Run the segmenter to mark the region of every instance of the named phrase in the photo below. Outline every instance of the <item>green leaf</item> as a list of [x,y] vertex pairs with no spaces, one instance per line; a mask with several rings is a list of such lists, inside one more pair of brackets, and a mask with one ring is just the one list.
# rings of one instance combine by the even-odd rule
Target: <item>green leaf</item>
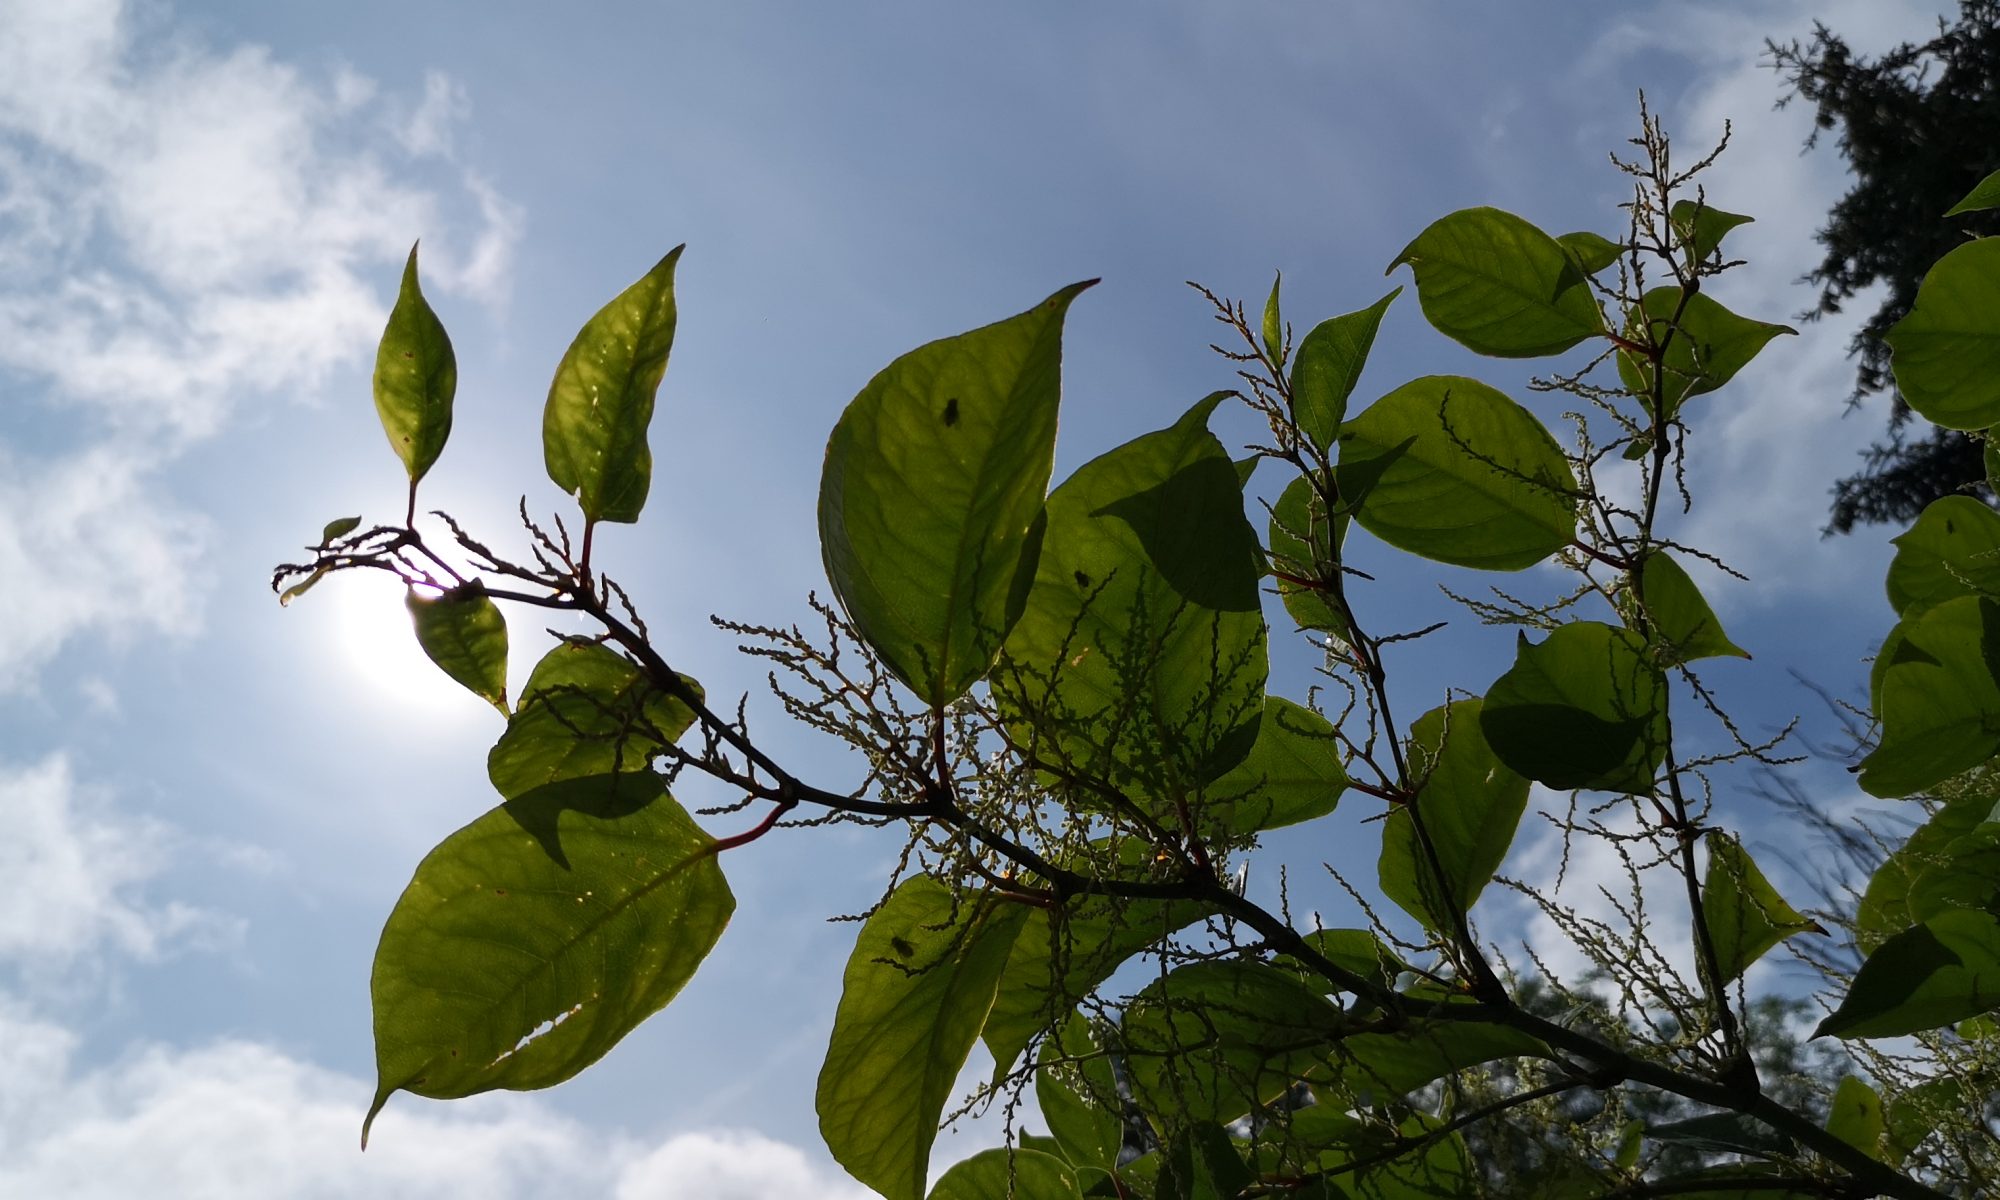
[[[655,757],[694,723],[693,711],[654,686],[639,667],[601,643],[582,639],[563,641],[549,651],[531,673],[516,711],[488,756],[488,775],[502,796],[511,799],[553,782],[580,777],[646,772]],[[699,696],[700,688],[690,678],[681,678]]]
[[496,707],[505,718],[509,713],[506,695],[508,640],[504,618],[477,578],[434,597],[426,597],[414,589],[407,590],[405,601],[414,625],[417,640],[427,656],[449,677]]
[[1882,729],[1876,749],[1860,763],[1860,786],[1871,795],[1888,798],[1909,795],[1978,765],[2000,751],[2000,680],[1995,679],[1995,665],[2000,662],[2000,603],[1981,597],[1964,596],[1939,603],[1898,626],[1892,637],[1896,642],[1877,688],[1877,715]]
[[1107,1172],[1116,1171],[1124,1139],[1122,1102],[1112,1064],[1082,1014],[1075,1014],[1043,1043],[1035,1080],[1037,1101],[1053,1137],[1070,1163]]
[[1033,1149],[998,1147],[981,1152],[948,1168],[930,1194],[930,1200],[1079,1200],[1080,1194],[1075,1171],[1056,1157]]
[[1035,1034],[1049,1028],[1133,955],[1215,911],[1209,905],[1183,900],[1114,900],[1103,897],[1073,897],[1056,913],[1031,915],[1014,940],[982,1035],[996,1063],[995,1080],[1003,1078]]
[[1974,431],[2000,422],[2000,238],[1981,238],[1956,247],[1931,267],[1921,284],[1910,312],[1883,335],[1892,350],[1892,366],[1898,389],[1916,412],[1939,426]]
[[1330,1056],[1341,1092],[1369,1106],[1388,1102],[1458,1071],[1505,1058],[1548,1056],[1548,1047],[1531,1036],[1504,1026],[1477,1021],[1414,1021],[1398,1032],[1358,1034],[1345,1038]]
[[1433,376],[1413,380],[1380,399],[1341,429],[1338,491],[1362,527],[1399,549],[1451,564],[1494,570],[1518,570],[1536,564],[1571,542],[1575,535],[1576,481],[1559,445],[1531,413],[1492,387],[1465,377]]
[[1212,1122],[1201,1122],[1175,1130],[1165,1150],[1155,1200],[1233,1200],[1255,1180],[1228,1134],[1220,1125]]
[[1316,930],[1306,935],[1304,940],[1316,951],[1337,965],[1365,978],[1369,978],[1386,987],[1393,986],[1398,975],[1410,968],[1370,930],[1337,928]]
[[1888,939],[1865,959],[1841,1005],[1817,1027],[1814,1037],[1829,1035],[1852,1039],[1895,1037],[1947,1026],[1963,1019],[2000,1009],[2000,918],[1983,910],[1956,909],[1942,912]]
[[1519,637],[1515,664],[1489,689],[1479,720],[1497,758],[1519,774],[1557,790],[1584,789],[1649,794],[1668,745],[1666,680],[1644,640],[1631,630],[1581,620],[1561,627],[1538,645]]
[[652,462],[647,433],[675,332],[677,313],[673,283],[675,267],[684,247],[676,247],[646,274],[603,307],[581,329],[558,365],[544,411],[543,440],[546,468],[551,479],[578,502],[586,521],[636,522],[649,492]]
[[1707,832],[1708,866],[1702,896],[1703,916],[1714,948],[1723,984],[1735,980],[1762,955],[1788,937],[1800,932],[1827,933],[1819,923],[1792,908],[1775,890],[1737,839],[1717,829]]
[[[1418,718],[1410,728],[1408,761],[1412,779],[1421,781],[1415,800],[1392,809],[1384,825],[1378,871],[1383,893],[1432,931],[1449,934],[1458,928],[1453,914],[1469,911],[1503,860],[1513,840],[1528,797],[1529,781],[1502,764],[1486,740],[1481,725],[1482,701],[1472,698],[1437,708]],[[1440,879],[1417,833],[1413,808],[1444,876]]]
[[1885,1113],[1887,1129],[1885,1160],[1899,1167],[1913,1150],[1936,1130],[1946,1118],[1964,1111],[1969,1105],[1959,1078],[1941,1076],[1902,1090],[1887,1100]]
[[1694,261],[1703,263],[1715,255],[1725,235],[1738,226],[1753,222],[1754,218],[1717,209],[1697,201],[1681,200],[1674,203],[1669,210],[1669,220],[1682,245],[1691,250]]
[[1001,970],[1028,909],[982,897],[956,897],[937,879],[920,874],[905,880],[863,925],[844,974],[842,993],[815,1098],[821,1132],[830,1152],[853,1176],[890,1200],[915,1200],[923,1195],[930,1152],[943,1106],[992,1005]]
[[1875,869],[1855,911],[1855,941],[1865,951],[1872,951],[1888,937],[1948,907],[1984,907],[2000,882],[2000,875],[1990,873],[1985,850],[2000,833],[2000,824],[1992,820],[1993,796],[1985,789],[1974,785],[1953,796]]
[[1261,557],[1230,459],[1205,424],[1222,393],[1201,401],[1171,428],[1141,437],[1086,464],[1048,498],[1048,531],[1026,608],[1009,639],[993,685],[1003,710],[1043,761],[1069,776],[1104,780],[1167,809],[1250,753],[1261,717],[1268,664],[1260,594]]
[[1686,571],[1663,550],[1648,552],[1641,566],[1639,579],[1644,600],[1646,626],[1654,644],[1660,647],[1663,665],[1675,665],[1703,658],[1721,656],[1747,658],[1751,656],[1727,637],[1714,613]]
[[1369,307],[1325,320],[1313,328],[1299,345],[1291,371],[1293,417],[1312,445],[1323,454],[1331,447],[1345,417],[1348,400],[1360,376],[1384,314],[1403,289],[1399,286]]
[[1878,1159],[1884,1158],[1887,1129],[1884,1107],[1880,1093],[1857,1076],[1845,1076],[1838,1084],[1830,1106],[1826,1123],[1827,1130],[1842,1141]]
[[281,607],[288,606],[290,602],[307,593],[329,573],[329,568],[323,566],[315,569],[303,580],[285,589],[278,597]]
[[[433,1098],[455,1098],[497,1088],[524,1090],[550,1086],[576,1075],[677,994],[718,939],[735,906],[707,837],[650,773],[568,779],[509,801],[450,836],[425,858],[387,921],[376,953],[372,987],[379,1084],[362,1133],[397,1089]],[[563,859],[551,857],[534,827],[554,831]]]
[[2000,495],[2000,424],[1986,429],[1983,443],[1982,460],[1986,483],[1989,489]]
[[1295,976],[1257,961],[1211,960],[1185,964],[1142,990],[1125,1011],[1121,1031],[1134,1096],[1142,1108],[1167,1125],[1205,1121],[1226,1123],[1284,1092],[1318,1061],[1344,1030],[1341,1010]]
[[1996,171],[1986,177],[1969,193],[1943,215],[1949,217],[1968,212],[1985,210],[2000,207],[2000,171]]
[[[1649,290],[1640,301],[1648,327],[1642,334],[1636,312],[1627,323],[1626,338],[1645,344],[1665,344],[1664,377],[1659,387],[1668,417],[1675,415],[1686,398],[1711,392],[1725,385],[1776,336],[1797,333],[1790,327],[1742,317],[1701,292],[1688,297],[1682,309],[1682,290],[1674,285]],[[1655,403],[1652,364],[1640,356],[1620,350],[1617,361],[1621,381],[1651,410]]]
[[[1269,545],[1273,570],[1298,580],[1318,580],[1332,577],[1339,568],[1339,546],[1349,520],[1344,516],[1329,519],[1319,495],[1306,476],[1299,476],[1288,485],[1273,508],[1269,528]],[[1276,588],[1285,607],[1302,629],[1322,631],[1344,638],[1347,626],[1334,605],[1322,591],[1280,578]]]
[[360,524],[362,518],[358,515],[336,519],[328,522],[323,529],[320,545],[325,546],[355,530]]
[[447,332],[422,295],[417,275],[417,250],[414,244],[407,260],[399,292],[378,347],[373,386],[375,406],[386,435],[404,465],[413,485],[426,474],[438,457],[451,431],[453,401],[457,379],[454,353]]
[[1730,1112],[1717,1112],[1671,1122],[1651,1125],[1647,1129],[1648,1136],[1660,1141],[1670,1141],[1708,1152],[1766,1157],[1793,1153],[1796,1145],[1790,1138],[1744,1115]]
[[1478,353],[1502,357],[1534,357],[1561,353],[1589,337],[1605,333],[1603,318],[1583,272],[1564,245],[1518,216],[1491,207],[1457,211],[1433,223],[1400,253],[1389,269],[1407,262],[1414,268],[1421,309],[1436,329]]
[[1067,308],[1089,282],[1069,286],[1022,314],[965,334],[930,343],[901,357],[875,376],[847,407],[829,440],[818,505],[823,558],[834,591],[862,635],[893,672],[927,704],[941,708],[986,674],[1019,613],[1040,552],[1042,510],[1052,468],[1060,391],[1061,335]]
[[1338,757],[1333,727],[1326,717],[1282,697],[1267,696],[1255,743],[1247,757],[1202,789],[1202,800],[1195,812],[1197,833],[1212,841],[1226,841],[1253,833],[1311,820],[1333,811],[1348,781]]
[[1945,496],[1928,505],[1910,529],[1891,540],[1898,548],[1885,579],[1890,604],[1902,618],[1909,619],[1947,599],[1969,595],[2000,595],[2000,516],[1982,502],[1967,496]]
[[1272,361],[1282,364],[1284,351],[1283,323],[1280,306],[1280,292],[1282,277],[1281,271],[1276,277],[1262,314],[1262,337],[1266,351]]
[[1626,246],[1589,231],[1578,231],[1559,236],[1556,240],[1569,252],[1584,275],[1595,275],[1616,263],[1624,254]]

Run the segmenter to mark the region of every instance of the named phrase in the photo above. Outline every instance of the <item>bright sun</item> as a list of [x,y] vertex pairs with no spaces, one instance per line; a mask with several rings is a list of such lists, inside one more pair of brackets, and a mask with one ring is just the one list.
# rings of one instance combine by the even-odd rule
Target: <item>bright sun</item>
[[356,571],[328,581],[311,599],[328,603],[333,612],[330,647],[344,674],[373,699],[406,714],[422,713],[427,717],[478,716],[481,709],[492,710],[444,675],[426,657],[415,640],[401,585],[382,573]]

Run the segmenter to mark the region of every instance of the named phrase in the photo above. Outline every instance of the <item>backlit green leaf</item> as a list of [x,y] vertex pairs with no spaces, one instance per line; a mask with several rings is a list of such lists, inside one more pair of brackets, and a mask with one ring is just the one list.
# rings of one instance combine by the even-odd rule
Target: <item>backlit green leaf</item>
[[1175,1129],[1164,1151],[1155,1196],[1157,1200],[1235,1200],[1255,1179],[1226,1130],[1215,1122],[1200,1122]]
[[1641,794],[1650,792],[1668,744],[1666,680],[1644,640],[1631,630],[1581,620],[1561,627],[1537,645],[1519,637],[1515,664],[1489,689],[1479,720],[1497,758],[1518,773],[1557,790],[1590,789]]
[[320,545],[324,546],[350,533],[358,527],[361,521],[360,516],[351,516],[336,519],[328,522],[323,529]]
[[[1413,780],[1422,782],[1412,803],[1392,808],[1384,825],[1378,871],[1383,893],[1432,931],[1449,934],[1457,929],[1453,914],[1469,911],[1500,865],[1513,840],[1528,797],[1530,782],[1500,762],[1481,729],[1482,701],[1470,698],[1437,708],[1416,719],[1410,728],[1408,761]],[[1412,808],[1428,836],[1429,854],[1418,836]]]
[[1675,201],[1669,212],[1669,220],[1681,244],[1689,249],[1697,262],[1707,260],[1714,255],[1728,232],[1741,225],[1753,222],[1753,217],[1727,212],[1693,200]]
[[830,581],[846,612],[883,661],[927,704],[942,707],[984,676],[1017,618],[1038,559],[1044,498],[1052,469],[1060,392],[1061,334],[1068,306],[1090,284],[1081,282],[1012,318],[910,351],[874,377],[848,406],[829,440],[818,505],[823,556]]
[[1317,818],[1333,811],[1348,781],[1338,756],[1333,727],[1325,717],[1282,697],[1268,696],[1255,742],[1248,757],[1202,789],[1203,797],[1196,813],[1196,832],[1213,840],[1224,840]]
[[301,581],[286,588],[278,597],[281,607],[288,606],[290,602],[307,593],[330,572],[327,567],[319,567],[314,570]]
[[428,597],[411,588],[406,595],[406,604],[413,621],[416,637],[423,651],[445,674],[507,715],[506,684],[508,641],[504,618],[477,579],[434,597]]
[[2000,661],[2000,603],[1982,597],[1964,596],[1941,602],[1896,627],[1894,648],[1885,647],[1876,704],[1881,730],[1876,749],[1861,762],[1860,786],[1871,795],[1894,798],[1916,792],[1986,761],[2000,750],[2000,680],[1995,679],[1995,664]]
[[1355,506],[1355,520],[1392,546],[1439,561],[1492,570],[1519,570],[1542,561],[1575,537],[1575,478],[1558,444],[1534,416],[1493,387],[1465,377],[1433,376],[1416,379],[1386,395],[1344,426],[1340,434],[1339,490],[1344,501]]
[[940,1177],[928,1200],[1078,1200],[1080,1194],[1075,1170],[1054,1156],[1031,1149],[995,1147],[955,1164]]
[[556,485],[577,499],[586,521],[636,522],[649,492],[652,460],[647,433],[674,336],[677,314],[673,282],[675,267],[684,247],[676,247],[644,276],[603,307],[581,329],[559,363],[544,410],[543,441],[547,472]]
[[1292,407],[1295,420],[1312,445],[1323,453],[1330,448],[1345,417],[1348,400],[1361,374],[1384,313],[1402,290],[1400,286],[1369,307],[1320,322],[1301,340],[1291,370]]
[[1215,911],[1206,905],[1184,900],[1122,900],[1086,896],[1069,899],[1059,914],[1031,913],[1014,940],[982,1035],[996,1063],[996,1079],[1005,1075],[1035,1034],[1053,1026],[1093,989],[1133,955]]
[[1849,1075],[1840,1080],[1829,1108],[1826,1128],[1838,1138],[1878,1159],[1884,1157],[1884,1145],[1887,1132],[1884,1109],[1881,1096],[1874,1088],[1858,1077]]
[[386,436],[404,464],[413,484],[424,476],[437,459],[451,432],[456,373],[454,352],[445,329],[420,292],[417,269],[417,249],[413,245],[405,267],[399,294],[379,343],[373,381],[374,402]]
[[[1728,382],[1776,336],[1797,332],[1790,327],[1741,317],[1701,292],[1687,298],[1683,309],[1680,288],[1671,286],[1650,289],[1641,300],[1648,328],[1642,334],[1636,314],[1627,324],[1626,337],[1644,344],[1665,345],[1664,370],[1659,389],[1668,417],[1676,413],[1685,399],[1714,391]],[[1653,372],[1649,360],[1622,350],[1618,356],[1619,377],[1626,387],[1642,398],[1649,410],[1655,402]]]
[[1202,400],[1171,428],[1138,438],[1084,465],[1048,498],[1048,529],[1027,607],[1005,646],[1005,662],[993,681],[997,698],[1040,758],[1070,775],[1103,780],[1167,806],[1242,760],[1252,748],[1263,709],[1267,643],[1259,593],[1260,553],[1228,455],[1205,424],[1221,394]]
[[1718,656],[1747,658],[1751,657],[1727,637],[1713,611],[1687,572],[1664,551],[1656,550],[1647,555],[1641,567],[1640,577],[1646,628],[1655,644],[1663,650],[1663,661],[1670,665]]
[[1124,1141],[1123,1105],[1112,1065],[1083,1015],[1075,1014],[1044,1042],[1035,1079],[1037,1101],[1055,1139],[1069,1162],[1107,1172],[1115,1171]]
[[1218,960],[1187,963],[1145,988],[1126,1010],[1121,1028],[1134,1095],[1143,1107],[1173,1124],[1204,1121],[1228,1122],[1282,1093],[1310,1069],[1342,1031],[1342,1014],[1331,1002],[1291,974],[1252,960]]
[[1702,894],[1702,910],[1724,984],[1738,978],[1754,962],[1784,939],[1800,932],[1826,933],[1823,927],[1785,902],[1738,841],[1727,833],[1712,829],[1706,836],[1708,867]]
[[1995,171],[1984,179],[1969,193],[1943,215],[1947,217],[1959,215],[1963,213],[2000,207],[2000,171]]
[[1898,549],[1885,579],[1890,604],[1904,620],[1914,617],[1944,600],[1967,595],[2000,595],[2000,515],[1983,503],[1968,496],[1946,496],[1930,503],[1909,529],[1892,540]]
[[1331,1052],[1330,1062],[1335,1071],[1333,1087],[1361,1104],[1374,1105],[1391,1101],[1455,1072],[1501,1059],[1548,1055],[1548,1048],[1532,1036],[1502,1025],[1480,1022],[1436,1020],[1413,1022],[1395,1033],[1369,1033],[1350,1036]]
[[[489,777],[502,796],[511,799],[555,781],[577,777],[646,772],[655,756],[689,727],[695,716],[686,705],[654,687],[638,666],[604,645],[586,639],[560,642],[537,664],[523,688],[522,700],[488,757]],[[700,687],[684,676],[683,681],[699,695]]]
[[1993,820],[1993,796],[1975,775],[1957,779],[1971,785],[1953,796],[1875,869],[1856,909],[1856,942],[1865,951],[1871,951],[1890,936],[1942,910],[1932,905],[1981,907],[2000,885],[2000,875],[1986,874],[1983,847],[2000,834],[2000,823]]
[[1280,293],[1282,276],[1280,272],[1276,277],[1262,314],[1261,333],[1265,349],[1272,361],[1281,363],[1284,351],[1283,323],[1280,304]]
[[1623,245],[1588,231],[1578,231],[1561,235],[1556,239],[1573,257],[1584,274],[1595,275],[1617,262],[1626,249]]
[[1420,304],[1427,318],[1438,330],[1478,353],[1503,357],[1531,357],[1557,354],[1604,330],[1604,321],[1582,269],[1563,245],[1522,218],[1500,210],[1484,207],[1460,210],[1433,223],[1400,253],[1390,268],[1408,262],[1415,272]]
[[388,919],[376,955],[372,987],[379,1082],[368,1123],[396,1089],[434,1098],[455,1098],[497,1088],[522,1090],[552,1086],[580,1072],[679,992],[721,933],[735,905],[707,838],[651,773],[567,779],[512,799],[446,839],[425,858]]
[[992,1005],[999,976],[1028,909],[982,897],[956,897],[937,879],[921,874],[907,879],[863,925],[843,977],[843,989],[815,1099],[821,1131],[829,1151],[853,1176],[890,1200],[916,1200],[924,1194],[929,1158],[943,1106]]
[[1910,312],[1886,333],[1897,387],[1916,412],[1939,426],[1974,431],[2000,422],[2000,238],[1981,238],[1956,247],[1930,269],[1921,284]]
[[2000,917],[1981,910],[1957,909],[1942,912],[1884,942],[1863,963],[1840,1006],[1820,1024],[1814,1036],[1834,1035],[1844,1038],[1889,1038],[1941,1027],[2000,1008]]
[[1288,485],[1273,508],[1268,532],[1273,572],[1282,576],[1275,585],[1284,605],[1301,628],[1344,636],[1347,625],[1325,592],[1297,581],[1313,582],[1334,577],[1338,569],[1338,551],[1348,520],[1345,516],[1329,518],[1317,491],[1307,477],[1299,476]]
[[1989,489],[2000,495],[2000,426],[1992,426],[1985,431],[1982,454],[1982,461],[1986,482]]

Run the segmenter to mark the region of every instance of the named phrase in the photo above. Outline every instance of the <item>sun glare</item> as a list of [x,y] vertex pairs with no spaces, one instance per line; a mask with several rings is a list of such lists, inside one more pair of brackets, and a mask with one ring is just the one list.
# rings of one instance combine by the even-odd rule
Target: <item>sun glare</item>
[[401,585],[385,576],[359,572],[327,581],[319,590],[334,612],[330,648],[346,677],[374,700],[393,704],[398,711],[447,718],[455,714],[476,717],[485,704],[447,677],[429,661],[416,641]]

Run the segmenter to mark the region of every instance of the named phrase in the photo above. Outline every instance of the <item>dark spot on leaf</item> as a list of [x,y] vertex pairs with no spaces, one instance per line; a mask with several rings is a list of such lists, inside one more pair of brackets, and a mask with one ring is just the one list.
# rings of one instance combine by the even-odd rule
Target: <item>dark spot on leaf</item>
[[912,957],[915,952],[915,946],[900,937],[891,936],[891,947],[897,955],[905,958]]
[[1073,573],[1073,577],[1076,583],[1080,587],[1087,587],[1091,586],[1091,580],[1089,576],[1081,570],[1078,570]]
[[494,894],[500,896],[504,896],[508,894],[504,888],[496,888],[494,890]]
[[955,426],[959,421],[958,400],[955,396],[947,400],[943,413],[943,421],[946,426]]

